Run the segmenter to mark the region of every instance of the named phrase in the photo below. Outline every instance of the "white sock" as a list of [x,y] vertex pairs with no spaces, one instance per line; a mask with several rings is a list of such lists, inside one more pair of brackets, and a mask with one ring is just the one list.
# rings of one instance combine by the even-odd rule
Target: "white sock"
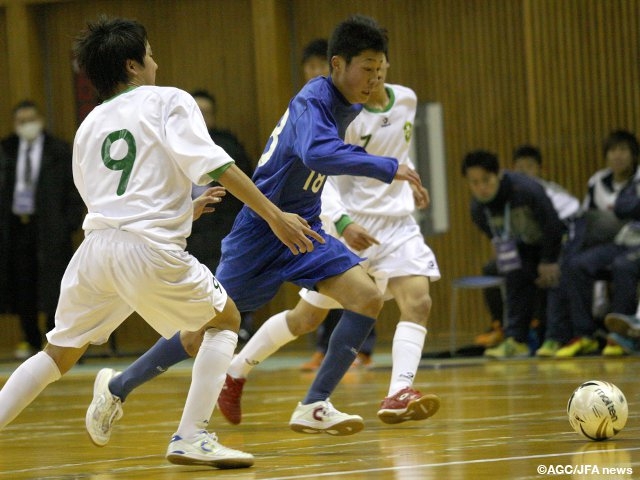
[[637,307],[637,310],[635,316],[636,318],[640,318],[640,302]]
[[227,370],[237,343],[237,334],[229,330],[208,329],[205,333],[203,340],[194,362],[192,370],[192,380],[179,426],[176,433],[186,440],[192,438],[200,431],[206,429],[225,380]]
[[44,390],[46,386],[60,378],[61,374],[54,360],[46,352],[41,351],[28,359],[19,366],[9,378],[0,392],[0,431],[18,416],[21,411],[25,408]]
[[246,378],[252,369],[286,344],[297,338],[290,331],[287,324],[286,317],[287,311],[283,311],[269,318],[264,323],[252,337],[249,341],[233,359],[229,368],[228,373],[232,378]]
[[426,328],[416,323],[405,321],[400,321],[397,325],[393,339],[392,350],[392,372],[388,395],[390,396],[403,388],[412,386],[422,356],[422,352],[427,332]]

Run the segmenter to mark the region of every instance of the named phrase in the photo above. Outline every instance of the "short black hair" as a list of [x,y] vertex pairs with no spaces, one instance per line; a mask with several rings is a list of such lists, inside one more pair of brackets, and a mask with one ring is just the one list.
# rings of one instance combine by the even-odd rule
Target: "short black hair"
[[479,167],[491,173],[498,174],[500,169],[497,154],[484,150],[475,150],[466,154],[463,160],[461,170],[462,175],[466,177],[467,169],[474,167]]
[[523,157],[533,158],[540,167],[542,164],[542,156],[539,148],[529,144],[524,144],[515,148],[513,154],[512,158],[514,162]]
[[634,134],[626,130],[618,129],[610,132],[603,142],[603,155],[606,156],[609,150],[610,150],[621,145],[626,145],[632,153],[634,164],[638,164],[638,158],[640,154],[640,146],[638,140]]
[[302,54],[301,63],[303,64],[307,62],[310,58],[317,57],[327,59],[328,43],[327,39],[322,38],[318,38],[309,42],[304,48]]
[[194,98],[203,98],[211,102],[212,105],[215,113],[216,109],[217,111],[217,102],[214,95],[209,92],[208,90],[204,89],[197,89],[191,92],[191,96]]
[[36,109],[35,110],[40,114],[40,110],[37,104],[32,100],[28,99],[24,99],[19,102],[14,106],[12,112],[14,116],[19,110],[30,108]]
[[382,28],[375,20],[369,17],[361,15],[353,15],[339,24],[334,30],[329,40],[327,54],[329,60],[334,56],[342,56],[348,64],[355,57],[359,55],[366,50],[371,50],[386,53],[388,48],[388,38],[386,29]]
[[147,35],[145,27],[137,21],[119,18],[110,18],[102,14],[97,21],[88,23],[86,29],[77,36],[74,46],[74,54],[80,68],[84,71],[102,99],[108,98],[115,95],[119,83],[127,84],[130,79],[126,69],[126,60],[133,60],[143,65],[146,54],[147,42]]

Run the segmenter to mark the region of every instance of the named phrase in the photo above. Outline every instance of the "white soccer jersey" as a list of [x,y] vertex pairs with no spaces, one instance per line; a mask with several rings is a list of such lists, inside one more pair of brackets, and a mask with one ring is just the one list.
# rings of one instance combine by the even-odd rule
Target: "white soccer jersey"
[[73,167],[74,181],[88,209],[83,225],[83,230],[119,229],[137,234],[152,246],[162,249],[184,249],[191,230],[193,210],[190,192],[192,183],[203,185],[212,181],[207,174],[234,160],[212,141],[196,102],[187,92],[171,87],[141,86],[127,91],[97,106],[81,124],[75,136],[73,154]]
[[[609,168],[604,168],[593,174],[588,181],[588,191],[582,203],[582,210],[586,211],[590,209],[608,210],[612,211],[616,200],[620,192],[629,182],[619,183],[614,183],[612,170]],[[640,180],[640,167],[638,167],[633,177],[634,182]]]
[[560,219],[564,220],[577,214],[580,209],[580,204],[579,200],[558,184],[547,180],[537,179],[540,184],[545,188],[545,192],[552,202],[554,208],[557,212]]
[[[389,104],[383,111],[364,108],[348,128],[345,137],[345,142],[362,146],[368,151],[375,153],[384,152],[385,156],[395,157],[402,164],[413,166],[409,158],[410,144],[417,105],[417,98],[413,90],[404,86],[389,84],[385,84],[390,100]],[[404,181],[393,181],[390,185],[368,177],[344,176],[333,176],[328,179],[322,195],[323,209],[323,216],[335,223],[344,213],[383,216],[404,216],[416,210],[412,192],[408,182]]]

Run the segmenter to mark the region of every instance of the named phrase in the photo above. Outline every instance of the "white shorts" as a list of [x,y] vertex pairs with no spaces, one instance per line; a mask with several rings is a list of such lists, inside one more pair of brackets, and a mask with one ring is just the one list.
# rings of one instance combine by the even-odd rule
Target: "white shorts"
[[[418,225],[412,216],[392,217],[352,215],[354,221],[365,228],[379,241],[381,245],[374,245],[363,251],[354,252],[362,257],[366,257],[362,264],[368,274],[372,276],[378,288],[384,295],[385,301],[393,298],[387,287],[390,278],[413,275],[426,276],[433,282],[439,280],[441,276],[434,253],[426,244]],[[298,293],[304,300],[316,307],[326,309],[343,308],[337,301],[318,292],[303,289]]]
[[197,331],[224,309],[227,299],[227,293],[207,267],[201,264],[187,252],[180,250],[159,250],[148,245],[137,235],[124,231],[109,229],[90,232],[75,253],[64,274],[61,285],[61,291],[55,318],[55,328],[47,334],[48,341],[53,345],[78,348],[88,344],[101,344],[106,342],[111,334],[134,310],[163,337],[170,338],[179,330]]

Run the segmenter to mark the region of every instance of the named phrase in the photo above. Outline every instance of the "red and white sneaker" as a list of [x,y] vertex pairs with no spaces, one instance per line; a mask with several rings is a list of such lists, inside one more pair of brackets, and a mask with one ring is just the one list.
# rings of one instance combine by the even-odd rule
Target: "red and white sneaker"
[[246,378],[233,378],[227,374],[225,381],[217,402],[218,407],[225,418],[232,424],[236,425],[240,423],[242,415],[241,410],[241,399],[243,387],[246,381]]
[[291,429],[299,433],[312,434],[324,433],[337,436],[350,435],[360,432],[364,427],[364,423],[361,416],[348,414],[338,411],[328,399],[325,401],[319,401],[305,405],[299,402],[293,413],[289,424]]
[[391,396],[384,399],[381,403],[381,407],[377,414],[378,418],[383,422],[389,424],[394,424],[412,420],[422,420],[432,416],[437,412],[440,406],[440,400],[436,395],[430,394],[424,394],[409,387],[405,387]]

